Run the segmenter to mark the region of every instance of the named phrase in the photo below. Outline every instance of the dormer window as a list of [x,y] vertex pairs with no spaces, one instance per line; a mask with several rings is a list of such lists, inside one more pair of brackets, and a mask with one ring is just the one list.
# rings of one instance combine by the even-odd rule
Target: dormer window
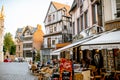
[[55,15],[53,13],[53,20],[55,20]]
[[51,15],[48,15],[48,22],[51,22]]
[[25,35],[30,35],[30,33],[28,29],[25,33]]

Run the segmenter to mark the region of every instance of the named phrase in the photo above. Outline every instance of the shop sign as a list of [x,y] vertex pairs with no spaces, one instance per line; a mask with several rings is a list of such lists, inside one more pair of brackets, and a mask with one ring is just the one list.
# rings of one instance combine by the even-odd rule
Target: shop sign
[[82,46],[81,47],[82,50],[87,49],[91,50],[94,49],[113,49],[120,48],[120,44],[108,44],[106,45],[94,45]]

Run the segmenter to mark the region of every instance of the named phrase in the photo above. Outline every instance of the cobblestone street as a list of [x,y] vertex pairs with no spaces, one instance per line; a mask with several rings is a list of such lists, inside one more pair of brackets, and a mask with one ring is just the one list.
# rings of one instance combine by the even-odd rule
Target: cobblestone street
[[34,76],[33,75],[28,69],[28,64],[26,62],[20,63],[16,62],[13,62],[9,63],[0,63],[0,80],[36,80],[38,79]]

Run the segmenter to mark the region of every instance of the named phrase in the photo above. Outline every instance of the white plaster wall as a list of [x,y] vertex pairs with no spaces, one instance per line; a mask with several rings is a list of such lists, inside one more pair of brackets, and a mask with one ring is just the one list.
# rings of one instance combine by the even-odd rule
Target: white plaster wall
[[55,44],[58,44],[60,39],[61,41],[62,39],[62,35],[54,35],[56,36],[52,36],[46,37],[44,39],[44,47],[47,48],[48,41],[47,43],[48,38],[51,38],[51,47],[55,47],[55,45],[52,45],[52,40],[55,40]]
[[[91,27],[92,27],[92,13],[91,2],[88,0],[84,0],[83,5],[83,11],[80,15],[80,7],[73,11],[75,12],[72,12],[72,22],[75,22],[75,35],[77,35],[77,18],[81,16],[81,14],[85,12],[87,9],[88,11],[88,26]],[[83,15],[84,17],[84,14]],[[84,23],[84,20],[83,21]],[[84,25],[84,24],[83,23],[83,25]],[[74,35],[73,34],[73,36],[74,36]]]
[[62,41],[62,35],[57,35],[54,37],[58,38],[56,40],[56,44],[59,43],[60,38]]
[[61,20],[62,18],[62,14],[61,10],[57,12],[57,21]]
[[57,32],[62,31],[62,22],[58,23],[57,24]]
[[56,11],[55,7],[52,5],[50,5],[50,9],[48,10],[48,14],[50,14]]
[[[56,22],[62,19],[62,11],[61,10],[57,11],[54,7],[55,6],[51,5],[48,11],[45,22],[45,25],[55,22]],[[48,15],[51,15],[51,22],[48,22]],[[54,21],[53,19],[53,14],[55,17]]]
[[[77,33],[77,18],[79,17],[80,13],[79,12],[79,8],[78,8],[73,11],[75,12],[72,12],[72,25],[74,21],[74,23],[75,28],[74,26],[75,30],[74,28],[75,31],[74,32],[76,33],[74,34],[73,35],[73,36],[76,35]],[[73,30],[72,32],[73,34]]]
[[49,37],[45,37],[44,40],[44,47],[47,48],[47,38]]
[[52,16],[53,14],[52,13],[56,11],[56,10],[53,5],[50,5],[50,8],[48,9],[48,13],[46,14],[45,25],[49,24],[50,22],[48,22],[48,15],[51,15],[51,22],[52,20],[53,19]]
[[88,10],[89,4],[88,0],[84,0],[83,5],[83,11],[86,11],[87,8]]

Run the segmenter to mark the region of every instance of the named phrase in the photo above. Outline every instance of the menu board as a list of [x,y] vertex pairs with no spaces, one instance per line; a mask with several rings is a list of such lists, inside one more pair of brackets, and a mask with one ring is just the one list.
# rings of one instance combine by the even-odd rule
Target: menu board
[[61,58],[60,61],[60,80],[72,80],[72,63],[69,59]]

